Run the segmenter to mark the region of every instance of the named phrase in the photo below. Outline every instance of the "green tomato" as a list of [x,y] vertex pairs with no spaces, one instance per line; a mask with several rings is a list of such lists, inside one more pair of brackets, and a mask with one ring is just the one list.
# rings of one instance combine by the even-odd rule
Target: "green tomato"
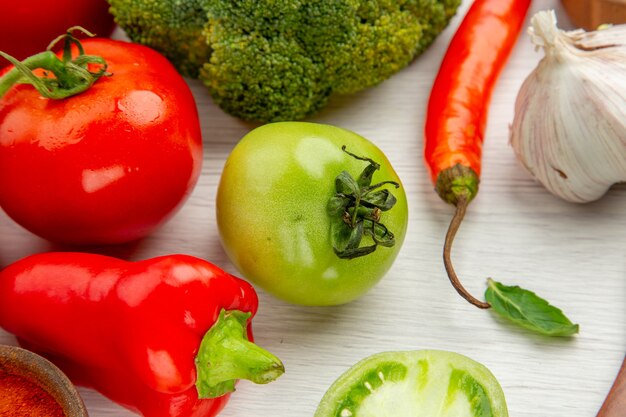
[[[373,143],[355,133],[334,126],[300,122],[271,123],[254,129],[239,142],[227,160],[221,178],[217,195],[217,224],[225,252],[243,276],[275,296],[291,303],[306,305],[336,305],[351,301],[361,296],[376,284],[390,268],[400,249],[406,232],[408,213],[406,195],[398,177],[385,156]],[[345,193],[337,197],[337,186]],[[376,188],[367,193],[366,184]]]
[[383,352],[364,359],[355,365],[338,378],[328,390],[322,399],[314,417],[405,417],[428,416],[481,417],[509,417],[503,391],[493,374],[483,365],[465,356],[456,353],[436,350],[422,350],[401,352]]

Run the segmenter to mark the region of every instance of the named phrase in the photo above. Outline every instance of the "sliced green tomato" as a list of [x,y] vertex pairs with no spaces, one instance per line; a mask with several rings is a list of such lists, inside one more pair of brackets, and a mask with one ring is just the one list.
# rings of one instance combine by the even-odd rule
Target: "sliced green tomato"
[[465,356],[451,352],[431,350],[380,353],[362,360],[337,379],[324,395],[314,417],[508,417],[504,394],[497,380],[485,366]]

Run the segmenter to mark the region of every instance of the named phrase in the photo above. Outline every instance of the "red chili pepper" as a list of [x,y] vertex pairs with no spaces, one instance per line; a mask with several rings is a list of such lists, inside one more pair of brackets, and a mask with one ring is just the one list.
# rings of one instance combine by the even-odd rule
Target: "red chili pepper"
[[165,256],[138,262],[128,262],[101,255],[74,253],[47,253],[28,257],[9,266],[0,272],[0,326],[14,334],[25,347],[48,357],[66,372],[75,383],[93,387],[111,399],[148,417],[214,416],[224,407],[237,379],[248,379],[258,383],[267,383],[281,375],[285,371],[279,359],[252,343],[250,319],[256,313],[258,300],[254,289],[247,283],[200,259],[182,255]]
[[429,100],[425,130],[425,159],[438,194],[446,202],[457,207],[446,236],[444,248],[444,263],[449,277],[458,293],[471,303],[482,308],[488,308],[489,304],[478,300],[466,291],[460,283],[450,260],[451,246],[469,203],[477,195],[481,166],[481,153],[489,103],[494,85],[517,39],[530,4],[530,0],[475,0],[450,43],[433,86]]

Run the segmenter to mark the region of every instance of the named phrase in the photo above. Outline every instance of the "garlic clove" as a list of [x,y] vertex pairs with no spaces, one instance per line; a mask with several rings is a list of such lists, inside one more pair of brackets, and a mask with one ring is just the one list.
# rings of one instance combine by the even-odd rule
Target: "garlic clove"
[[531,174],[551,192],[566,201],[582,203],[597,200],[615,183],[626,181],[626,24],[591,32],[579,30],[567,32],[558,29],[554,11],[542,11],[533,16],[529,32],[533,43],[544,50],[545,56],[524,82],[516,99],[514,119],[511,128],[510,142],[517,157]]

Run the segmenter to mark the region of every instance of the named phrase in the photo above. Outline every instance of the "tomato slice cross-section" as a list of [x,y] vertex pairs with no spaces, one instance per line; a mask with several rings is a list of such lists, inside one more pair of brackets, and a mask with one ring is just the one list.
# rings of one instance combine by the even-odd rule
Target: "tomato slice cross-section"
[[322,399],[314,417],[508,417],[508,413],[503,390],[493,374],[483,365],[463,355],[451,352],[435,350],[419,350],[399,352],[383,352],[364,359],[356,364],[337,379],[328,390]]

